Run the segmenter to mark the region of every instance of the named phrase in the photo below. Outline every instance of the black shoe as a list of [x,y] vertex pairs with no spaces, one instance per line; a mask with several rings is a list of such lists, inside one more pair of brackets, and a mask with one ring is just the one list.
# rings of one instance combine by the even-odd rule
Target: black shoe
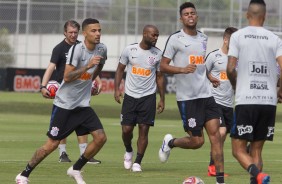
[[92,158],[86,163],[91,164],[101,164],[101,161],[94,158]]
[[71,162],[71,161],[68,157],[67,153],[66,152],[62,152],[61,156],[59,158],[59,162]]

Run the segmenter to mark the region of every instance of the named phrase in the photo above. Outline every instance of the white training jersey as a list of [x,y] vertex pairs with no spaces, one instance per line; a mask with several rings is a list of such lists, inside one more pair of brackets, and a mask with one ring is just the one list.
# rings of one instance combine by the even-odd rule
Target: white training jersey
[[226,69],[227,67],[228,58],[227,54],[224,54],[221,49],[217,49],[217,50],[210,52],[207,56],[205,60],[205,65],[206,63],[207,70],[212,76],[220,81],[220,85],[217,87],[212,87],[212,93],[215,100],[218,104],[228,107],[233,107],[234,95],[234,91],[230,82],[227,77]]
[[241,29],[232,34],[230,41],[228,56],[232,56],[238,58],[237,81],[235,95],[235,105],[248,104],[254,104],[277,105],[277,98],[276,87],[278,78],[277,77],[277,69],[276,58],[282,55],[282,43],[280,38],[276,35],[266,29],[262,27],[247,26],[247,27]]
[[196,64],[197,68],[194,73],[184,74],[175,74],[176,82],[176,95],[177,101],[193,100],[194,99],[212,97],[210,83],[206,75],[206,67],[204,61],[204,56],[205,58],[208,37],[204,34],[198,31],[196,36],[191,36],[187,34],[181,28],[181,30],[171,35],[168,39],[162,56],[173,60],[174,66],[179,67],[185,67],[189,64]]
[[139,98],[150,95],[156,93],[157,86],[156,85],[156,72],[160,70],[161,51],[156,47],[152,47],[148,50],[144,50],[140,47],[138,43],[136,43],[126,47],[123,51],[120,57],[119,62],[122,64],[127,66],[126,78],[125,83],[125,93],[130,96],[135,98]]
[[[86,72],[80,76],[80,78],[71,82],[67,82],[67,83],[63,80],[55,96],[54,105],[66,109],[73,109],[77,107],[86,107],[90,106],[91,92],[93,73],[97,66],[91,68]],[[101,43],[97,44],[94,50],[88,50],[83,42],[81,42],[71,47],[69,51],[67,60],[66,64],[72,65],[78,69],[87,65],[90,59],[94,56],[98,55],[103,57],[100,62],[100,64],[105,64],[105,60],[107,59],[107,49],[105,45]]]

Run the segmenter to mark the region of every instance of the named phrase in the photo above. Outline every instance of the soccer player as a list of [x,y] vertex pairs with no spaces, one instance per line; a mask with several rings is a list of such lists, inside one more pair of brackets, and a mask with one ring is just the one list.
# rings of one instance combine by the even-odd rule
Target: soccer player
[[[115,89],[114,97],[117,102],[121,103],[120,98],[122,97],[122,93],[119,88],[125,68],[127,67],[125,86],[125,93],[121,113],[122,138],[126,151],[124,155],[124,165],[125,169],[130,169],[134,172],[141,172],[141,162],[145,153],[148,143],[149,126],[154,126],[156,108],[157,108],[158,112],[159,113],[163,112],[165,106],[164,83],[164,79],[163,75],[160,71],[159,68],[161,57],[161,51],[155,47],[159,34],[157,27],[150,25],[146,25],[143,29],[143,37],[141,42],[130,45],[125,48],[121,55],[116,72],[114,85]],[[132,165],[132,160],[134,155],[132,146],[133,130],[137,123],[139,132],[137,143],[137,157]],[[160,96],[160,100],[157,107],[156,106],[156,93],[157,87]]]
[[107,58],[107,49],[104,44],[100,43],[101,31],[101,27],[99,21],[91,18],[86,18],[82,24],[82,31],[85,38],[84,41],[73,45],[69,51],[65,69],[63,81],[55,97],[53,108],[51,116],[51,121],[49,129],[47,133],[48,138],[45,144],[38,148],[24,170],[16,176],[16,184],[28,184],[28,177],[36,166],[58,147],[60,140],[64,139],[75,130],[80,135],[85,135],[89,133],[92,135],[93,139],[87,146],[85,151],[76,162],[76,163],[67,170],[67,175],[75,179],[77,184],[85,184],[81,174],[82,167],[93,157],[98,153],[105,143],[107,138],[100,120],[94,111],[90,106],[92,79],[95,78],[100,73]]
[[[80,24],[73,20],[69,20],[65,22],[64,27],[64,31],[65,39],[55,46],[52,52],[51,59],[49,64],[44,74],[41,85],[40,89],[41,89],[42,96],[46,98],[52,98],[54,97],[50,97],[50,93],[49,92],[46,88],[46,86],[52,75],[55,70],[55,80],[60,83],[61,83],[63,79],[65,66],[68,52],[71,46],[78,42],[77,39],[80,28]],[[59,162],[71,162],[66,151],[66,144],[67,140],[66,138],[62,140],[61,141],[58,147],[59,149]],[[81,156],[84,152],[86,148],[87,144],[87,135],[82,135],[84,136],[77,136],[78,143],[79,143],[80,154]],[[88,163],[97,164],[102,163],[100,162],[102,161],[91,158]],[[99,78],[99,76],[96,77]]]
[[[230,82],[227,77],[226,70],[228,59],[227,53],[228,55],[230,37],[233,32],[237,31],[237,28],[229,27],[224,30],[223,36],[223,43],[220,49],[216,49],[208,54],[205,60],[206,68],[207,66],[208,76],[209,80],[213,83],[212,93],[214,98],[220,110],[220,129],[219,129],[221,137],[222,145],[223,145],[226,138],[226,135],[230,132],[230,128],[233,121],[233,106],[234,90],[233,90]],[[211,156],[210,161],[208,168],[208,176],[216,176],[216,172],[214,162]]]
[[[282,101],[281,76],[280,77],[280,87],[278,91],[278,99],[276,89],[278,77],[277,76],[277,62],[281,71],[282,65],[282,42],[279,37],[263,27],[266,14],[266,3],[262,0],[251,0],[249,4],[247,12],[248,26],[241,29],[236,32],[231,36],[228,56],[227,75],[235,91],[235,121],[231,128],[232,153],[240,164],[251,175],[250,184],[268,184],[270,181],[270,176],[262,172],[263,166],[262,152],[265,141],[272,141],[274,136],[275,121],[277,100],[280,102]],[[247,142],[250,142],[250,153],[246,151]],[[238,67],[236,71],[237,64]]]
[[[160,67],[161,71],[167,73],[174,74],[176,81],[176,94],[177,102],[183,123],[184,130],[188,133],[185,137],[179,138],[173,138],[171,134],[165,135],[162,146],[159,151],[159,157],[161,162],[166,162],[170,154],[172,148],[177,147],[185,149],[199,149],[204,143],[204,139],[203,128],[205,128],[210,140],[212,157],[214,161],[216,169],[216,181],[221,184],[224,183],[224,166],[223,151],[220,133],[219,132],[219,118],[220,116],[218,107],[212,95],[210,83],[206,74],[206,67],[204,61],[208,39],[206,35],[196,30],[196,28],[198,17],[194,4],[190,2],[186,2],[181,5],[179,10],[180,16],[180,20],[184,27],[170,36],[167,41],[163,54]],[[170,65],[171,60],[173,60],[174,65]]]

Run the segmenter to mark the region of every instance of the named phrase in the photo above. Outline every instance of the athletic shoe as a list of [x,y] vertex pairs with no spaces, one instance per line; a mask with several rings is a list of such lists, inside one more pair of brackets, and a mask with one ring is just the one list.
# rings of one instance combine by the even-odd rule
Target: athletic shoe
[[124,157],[124,168],[126,169],[130,169],[132,165],[132,162],[133,152],[125,152]]
[[[208,166],[208,176],[214,176],[215,177],[216,176],[216,172],[215,165],[212,165]],[[224,172],[224,177],[228,177],[229,175],[225,173]]]
[[259,173],[257,177],[257,180],[258,184],[269,184],[270,182],[270,176],[268,174],[264,173]]
[[216,172],[215,165],[209,165],[208,168],[208,176],[216,176]]
[[131,171],[134,172],[142,172],[141,165],[137,163],[134,163],[132,166]]
[[161,162],[166,162],[168,160],[170,153],[171,149],[168,145],[168,142],[173,139],[172,135],[170,134],[166,134],[163,140],[162,146],[161,147],[159,151],[159,158]]
[[94,158],[91,158],[90,161],[89,159],[87,163],[90,164],[101,164],[101,161]]
[[67,175],[74,179],[77,183],[78,184],[86,184],[86,183],[83,179],[82,174],[81,176],[81,171],[77,170],[73,170],[73,166],[71,166],[67,171]]
[[29,181],[27,177],[21,175],[21,173],[19,173],[16,177],[15,179],[16,183],[17,184],[28,184]]
[[66,152],[62,152],[61,156],[59,158],[59,162],[71,162],[71,161],[68,157],[67,153]]

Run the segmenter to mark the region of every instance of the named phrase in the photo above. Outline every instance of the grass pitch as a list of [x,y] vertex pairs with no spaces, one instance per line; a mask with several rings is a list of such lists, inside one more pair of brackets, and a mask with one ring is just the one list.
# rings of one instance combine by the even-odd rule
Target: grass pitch
[[[108,137],[108,141],[95,158],[100,159],[103,163],[99,165],[91,165],[87,164],[84,168],[84,177],[87,184],[106,184],[110,183],[123,184],[180,184],[186,177],[195,175],[203,179],[206,184],[215,184],[215,177],[207,177],[207,168],[209,161],[209,142],[206,135],[206,142],[202,148],[197,150],[185,150],[176,148],[172,150],[168,163],[163,164],[159,162],[158,153],[163,137],[166,133],[170,133],[175,137],[180,137],[185,135],[181,123],[175,100],[175,95],[166,95],[166,110],[160,115],[156,115],[156,122],[154,127],[150,129],[149,140],[149,144],[142,163],[143,173],[133,173],[123,168],[123,159],[124,149],[121,137],[121,130],[119,122],[119,117],[121,106],[115,102],[112,94],[102,94],[92,98],[91,105],[100,117]],[[14,179],[17,174],[22,171],[33,154],[35,150],[46,141],[46,133],[49,123],[50,115],[52,104],[52,100],[44,99],[40,93],[20,93],[0,92],[0,109],[0,184],[6,184],[15,183]],[[79,150],[75,134],[68,136],[67,151],[73,163],[58,163],[59,154],[57,150],[51,154],[33,171],[29,178],[31,184],[65,184],[76,183],[66,175],[66,171],[76,160],[79,156]],[[274,141],[272,142],[266,142],[263,153],[264,163],[264,172],[269,173],[271,177],[271,184],[282,184],[281,168],[282,160],[281,156],[282,148],[282,109],[278,104],[277,118]],[[230,175],[224,179],[227,184],[249,184],[249,177],[247,172],[243,170],[237,161],[232,157],[230,139],[227,138],[224,149],[225,153],[225,172]],[[136,142],[138,131],[134,132],[133,147],[136,154]]]

